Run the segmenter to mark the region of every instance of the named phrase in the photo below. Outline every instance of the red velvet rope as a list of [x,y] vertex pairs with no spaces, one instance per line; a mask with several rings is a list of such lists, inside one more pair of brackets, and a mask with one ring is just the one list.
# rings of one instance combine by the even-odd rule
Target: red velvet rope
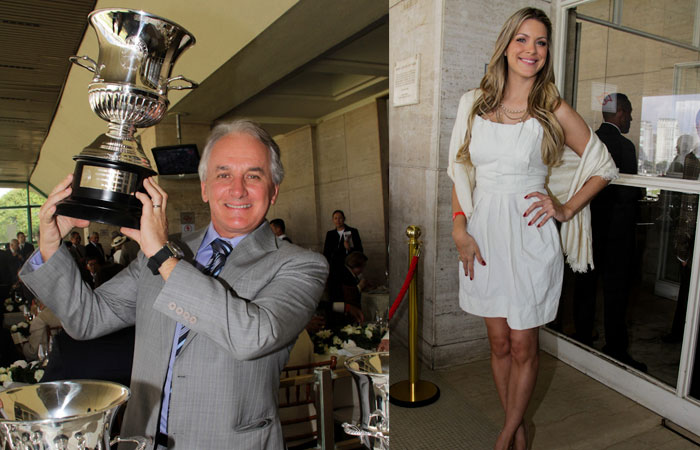
[[403,300],[410,283],[414,276],[418,260],[418,256],[413,256],[406,278],[399,293],[393,303],[390,309],[388,316],[388,320],[391,320],[395,312]]

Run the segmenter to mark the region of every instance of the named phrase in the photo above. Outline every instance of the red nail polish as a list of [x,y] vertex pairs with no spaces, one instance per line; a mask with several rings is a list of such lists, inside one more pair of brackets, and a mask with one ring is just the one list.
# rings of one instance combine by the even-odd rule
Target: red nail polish
[[525,213],[524,212],[523,217],[526,217],[527,215],[527,213]]

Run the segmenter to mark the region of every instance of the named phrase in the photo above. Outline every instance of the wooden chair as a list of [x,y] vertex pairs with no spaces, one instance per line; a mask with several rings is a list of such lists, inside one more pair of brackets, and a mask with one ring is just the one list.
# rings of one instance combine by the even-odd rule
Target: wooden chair
[[290,427],[297,424],[308,424],[307,431],[285,437],[289,450],[313,449],[330,450],[334,448],[333,428],[332,385],[332,371],[336,368],[337,358],[333,355],[329,360],[308,364],[292,366],[286,366],[283,370],[280,382],[281,397],[279,407],[280,411],[285,409],[296,410],[296,417],[282,420],[282,426]]

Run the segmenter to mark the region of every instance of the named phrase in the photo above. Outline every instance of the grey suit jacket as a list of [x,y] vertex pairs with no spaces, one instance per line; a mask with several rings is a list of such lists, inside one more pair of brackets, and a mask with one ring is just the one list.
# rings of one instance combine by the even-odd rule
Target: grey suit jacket
[[128,403],[121,436],[154,436],[158,426],[161,395],[177,320],[192,329],[174,365],[169,420],[170,449],[283,449],[284,445],[277,409],[279,376],[297,336],[313,314],[329,271],[322,255],[277,240],[266,221],[236,246],[217,279],[204,275],[188,261],[192,261],[204,235],[201,231],[185,241],[186,261],[179,261],[166,283],[160,275],[154,276],[146,266],[147,260],[141,251],[137,260],[111,280],[93,291],[81,279],[78,268],[65,246],[34,272],[28,264],[22,269],[21,277],[40,299],[60,317],[68,333],[76,339],[91,339],[135,323],[136,339],[131,385],[132,397]]

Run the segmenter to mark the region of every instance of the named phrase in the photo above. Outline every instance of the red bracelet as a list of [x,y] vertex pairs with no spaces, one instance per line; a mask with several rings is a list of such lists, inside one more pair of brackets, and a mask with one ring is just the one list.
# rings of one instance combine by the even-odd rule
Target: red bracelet
[[457,216],[461,215],[465,217],[466,219],[466,216],[464,212],[462,211],[457,211],[452,214],[452,219],[453,223],[454,221],[457,217]]

